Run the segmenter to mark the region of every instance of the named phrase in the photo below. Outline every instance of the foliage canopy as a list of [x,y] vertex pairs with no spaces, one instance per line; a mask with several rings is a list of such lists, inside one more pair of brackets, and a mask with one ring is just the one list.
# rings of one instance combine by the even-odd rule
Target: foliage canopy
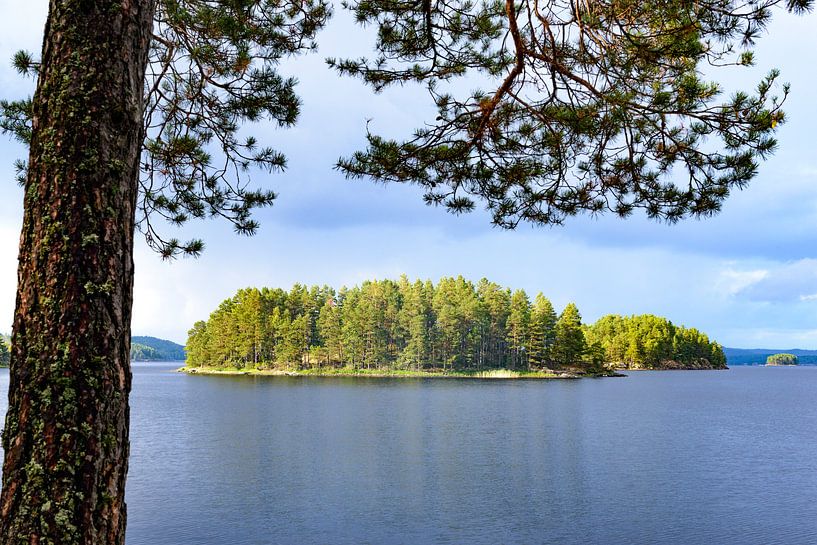
[[186,349],[188,366],[223,366],[249,368],[305,368],[329,366],[386,370],[423,370],[428,369],[479,370],[492,369],[533,370],[569,367],[589,372],[599,371],[602,364],[632,368],[675,366],[725,367],[722,348],[697,330],[676,326],[665,319],[647,315],[630,317],[608,316],[589,326],[583,325],[577,306],[570,302],[558,318],[549,300],[540,292],[532,303],[523,289],[513,292],[483,278],[475,284],[462,278],[442,278],[436,285],[429,281],[411,281],[404,276],[398,280],[367,281],[358,286],[336,290],[327,286],[296,285],[288,292],[281,289],[242,289],[233,297],[222,302],[206,321],[197,322],[189,333]]
[[[758,163],[776,148],[772,132],[785,118],[781,106],[789,87],[784,85],[780,98],[772,93],[779,72],[772,70],[752,93],[738,92],[724,99],[720,84],[703,79],[704,66],[752,65],[752,47],[778,5],[799,13],[812,7],[807,0],[716,0],[670,2],[645,0],[559,1],[425,1],[358,0],[350,5],[359,23],[377,27],[376,58],[329,60],[340,73],[360,77],[377,91],[398,83],[424,82],[439,114],[405,141],[368,134],[368,148],[340,161],[339,166],[348,176],[417,184],[426,189],[425,200],[457,212],[471,211],[479,200],[485,203],[497,225],[511,229],[520,223],[561,224],[565,218],[585,211],[594,214],[610,211],[624,218],[640,207],[651,217],[670,221],[715,213],[733,188],[741,188],[757,174]],[[457,77],[481,86],[470,94],[450,91],[444,84]]]
[[[422,185],[427,203],[441,205],[456,213],[473,210],[480,201],[491,211],[494,224],[511,229],[523,221],[541,225],[558,224],[574,214],[612,212],[624,217],[641,208],[651,217],[670,221],[715,213],[733,188],[741,188],[757,174],[758,162],[775,150],[774,128],[785,120],[781,106],[789,87],[774,95],[778,72],[773,70],[753,90],[723,98],[720,85],[702,78],[704,66],[752,65],[752,47],[777,7],[798,13],[812,8],[811,0],[717,0],[670,2],[634,0],[558,1],[542,5],[535,1],[362,0],[344,3],[360,24],[376,27],[375,58],[327,59],[341,74],[360,77],[376,91],[407,82],[424,83],[439,113],[405,141],[368,134],[368,147],[337,164],[349,176]],[[165,257],[201,252],[202,240],[181,241],[161,234],[157,224],[183,225],[192,218],[220,217],[230,222],[238,233],[253,234],[258,226],[251,212],[274,202],[275,192],[250,188],[250,169],[284,170],[285,156],[241,132],[244,125],[265,119],[285,128],[296,123],[300,105],[293,78],[283,77],[276,68],[280,59],[315,49],[317,36],[333,10],[326,0],[219,0],[160,0],[157,7],[145,87],[144,138],[137,224],[151,246]],[[31,135],[31,99],[0,102],[0,129],[27,143]],[[22,74],[36,75],[39,65],[31,53],[19,52],[12,61]],[[465,95],[446,85],[459,78],[479,88]],[[17,162],[21,181],[25,179],[25,162]]]
[[[214,2],[194,0],[160,0],[157,5],[145,84],[144,128],[137,224],[150,246],[166,258],[181,254],[197,255],[203,248],[203,241],[195,239],[184,242],[161,235],[156,223],[183,225],[192,218],[219,217],[231,223],[239,234],[254,235],[259,225],[252,217],[252,210],[271,205],[276,196],[272,191],[250,189],[250,172],[253,168],[271,172],[283,170],[287,164],[283,154],[269,147],[262,147],[254,136],[243,136],[242,126],[265,119],[285,128],[295,124],[301,106],[295,91],[296,79],[281,77],[276,68],[281,59],[315,49],[314,38],[332,13],[324,0],[234,0]],[[0,101],[0,129],[27,144],[31,135],[31,100]],[[29,52],[19,52],[12,63],[23,74],[36,76],[40,65]],[[25,181],[25,163],[17,162],[21,184]]]
[[662,367],[681,367],[726,368],[726,359],[722,347],[717,343],[711,342],[707,335],[697,329],[677,326],[665,318],[652,315],[640,315],[627,317],[616,315],[609,315],[601,318],[585,331],[589,343],[597,344],[604,350],[605,361],[615,366],[633,369],[646,369]]

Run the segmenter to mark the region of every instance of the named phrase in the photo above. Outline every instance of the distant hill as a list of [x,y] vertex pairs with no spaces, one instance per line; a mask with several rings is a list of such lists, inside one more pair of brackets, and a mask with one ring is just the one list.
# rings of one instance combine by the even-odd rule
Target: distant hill
[[133,336],[131,344],[131,361],[181,361],[185,359],[184,347],[174,342],[153,337],[147,336]]
[[817,350],[791,349],[763,349],[765,348],[751,349],[724,348],[723,350],[726,357],[728,365],[765,365],[767,358],[773,354],[784,353],[792,354],[798,357],[799,365],[817,365]]
[[[181,361],[185,360],[185,352],[183,346],[170,341],[148,336],[133,336],[131,344],[131,361]],[[0,333],[0,341],[9,344],[10,338],[8,335]],[[8,366],[4,361],[4,357],[0,355],[0,367]]]

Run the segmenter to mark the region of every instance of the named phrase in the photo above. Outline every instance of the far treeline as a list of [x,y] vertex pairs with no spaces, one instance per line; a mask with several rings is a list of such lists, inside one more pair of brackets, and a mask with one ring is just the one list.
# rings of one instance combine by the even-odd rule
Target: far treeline
[[133,336],[131,340],[131,361],[178,361],[186,359],[183,347],[173,342],[148,336]]
[[5,335],[0,334],[0,367],[8,367],[10,362],[10,345],[9,338]]
[[627,317],[607,315],[591,326],[583,325],[576,304],[570,303],[558,316],[549,300],[540,293],[532,301],[523,290],[512,291],[482,278],[476,285],[460,277],[442,279],[435,285],[430,281],[410,281],[404,276],[398,280],[368,281],[359,286],[337,290],[330,287],[296,285],[288,292],[281,289],[243,289],[220,304],[207,321],[198,321],[189,332],[187,347],[187,367],[215,367],[304,369],[328,366],[373,370],[482,370],[495,369],[528,370],[568,368],[589,373],[603,372],[606,368],[726,368],[722,347],[695,329],[676,326],[664,318],[648,315]]
[[[166,341],[152,337],[133,337],[131,344],[131,361],[163,361],[182,360],[185,358],[183,347],[169,341]],[[10,358],[10,338],[6,335],[0,334],[0,367],[8,367]]]

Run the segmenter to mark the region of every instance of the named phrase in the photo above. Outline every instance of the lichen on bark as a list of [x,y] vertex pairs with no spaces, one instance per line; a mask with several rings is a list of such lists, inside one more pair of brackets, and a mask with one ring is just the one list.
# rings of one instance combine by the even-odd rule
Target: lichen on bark
[[143,83],[156,0],[51,0],[37,90],[33,104],[32,134],[24,200],[25,207],[20,245],[17,300],[13,330],[8,411],[3,436],[5,453],[0,511],[0,544],[124,543],[126,515],[124,487],[127,470],[130,375],[129,355],[132,296],[134,215],[142,138]]

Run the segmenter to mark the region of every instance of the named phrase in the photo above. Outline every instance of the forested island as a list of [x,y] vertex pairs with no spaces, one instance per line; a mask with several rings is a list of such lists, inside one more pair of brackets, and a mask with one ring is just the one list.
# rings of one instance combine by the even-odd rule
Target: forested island
[[288,292],[279,288],[243,289],[220,304],[207,320],[197,322],[188,335],[186,369],[191,372],[265,371],[307,374],[454,374],[486,376],[572,376],[608,374],[615,369],[726,369],[722,348],[696,329],[673,325],[668,319],[650,315],[630,316],[607,315],[592,325],[582,324],[580,312],[573,302],[557,314],[549,299],[539,292],[532,300],[522,289],[514,291],[484,279],[475,284],[461,277],[441,279],[436,285],[429,281],[411,281],[404,276],[397,280],[367,281],[358,286],[336,290],[331,287],[296,285]]
[[797,365],[817,365],[817,350],[809,349],[799,349],[795,348],[783,349],[757,348],[752,349],[738,348],[730,348],[724,347],[724,352],[727,358],[727,363],[729,366],[736,365],[765,365],[769,356],[777,354],[790,354],[797,357]]
[[793,366],[798,365],[799,361],[797,356],[793,354],[787,353],[777,353],[779,354],[774,354],[767,357],[766,364],[768,366]]

